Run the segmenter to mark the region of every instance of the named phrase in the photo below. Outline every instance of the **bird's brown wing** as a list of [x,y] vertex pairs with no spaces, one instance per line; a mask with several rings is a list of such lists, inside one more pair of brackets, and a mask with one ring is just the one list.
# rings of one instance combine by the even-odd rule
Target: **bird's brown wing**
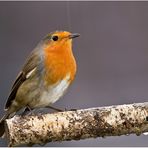
[[41,61],[41,58],[39,54],[35,49],[28,58],[21,72],[20,72],[13,85],[9,96],[5,105],[5,109],[8,109],[12,102],[14,100],[18,89],[24,82],[25,81],[31,76],[33,70],[39,66]]
[[17,91],[20,86],[26,79],[25,74],[24,76],[23,72],[20,72],[12,87],[10,94],[5,105],[5,109],[9,108],[9,106],[10,106],[12,102],[15,98]]

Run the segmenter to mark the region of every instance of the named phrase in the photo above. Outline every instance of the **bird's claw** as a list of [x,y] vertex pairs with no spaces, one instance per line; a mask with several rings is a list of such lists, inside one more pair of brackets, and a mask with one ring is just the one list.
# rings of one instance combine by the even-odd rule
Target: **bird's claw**
[[65,108],[65,111],[77,111],[77,109],[70,109],[70,110]]

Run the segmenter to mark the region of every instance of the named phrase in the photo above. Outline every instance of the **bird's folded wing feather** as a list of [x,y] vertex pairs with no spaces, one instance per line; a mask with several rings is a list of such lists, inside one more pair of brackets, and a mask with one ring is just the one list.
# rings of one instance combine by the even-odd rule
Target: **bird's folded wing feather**
[[34,70],[36,70],[38,65],[40,61],[40,55],[34,50],[28,58],[22,70],[17,77],[14,83],[13,84],[12,88],[6,103],[5,105],[5,109],[8,109],[12,102],[15,98],[18,88],[22,85],[22,83],[28,79],[28,78],[32,76]]

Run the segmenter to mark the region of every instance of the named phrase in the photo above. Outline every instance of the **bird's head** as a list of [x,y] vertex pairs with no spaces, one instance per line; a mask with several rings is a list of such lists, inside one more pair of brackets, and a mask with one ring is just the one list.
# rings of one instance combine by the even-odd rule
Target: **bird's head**
[[46,49],[47,47],[48,52],[53,51],[53,52],[56,51],[54,52],[58,51],[59,52],[67,49],[71,49],[72,43],[72,39],[77,37],[80,36],[78,33],[72,33],[65,31],[54,31],[56,32],[49,33],[43,40],[45,47]]

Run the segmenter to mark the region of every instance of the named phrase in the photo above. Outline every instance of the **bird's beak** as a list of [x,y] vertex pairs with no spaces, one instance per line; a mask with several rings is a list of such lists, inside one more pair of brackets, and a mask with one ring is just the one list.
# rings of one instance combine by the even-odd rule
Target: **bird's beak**
[[80,36],[81,35],[77,33],[73,33],[69,35],[69,39],[75,38]]

